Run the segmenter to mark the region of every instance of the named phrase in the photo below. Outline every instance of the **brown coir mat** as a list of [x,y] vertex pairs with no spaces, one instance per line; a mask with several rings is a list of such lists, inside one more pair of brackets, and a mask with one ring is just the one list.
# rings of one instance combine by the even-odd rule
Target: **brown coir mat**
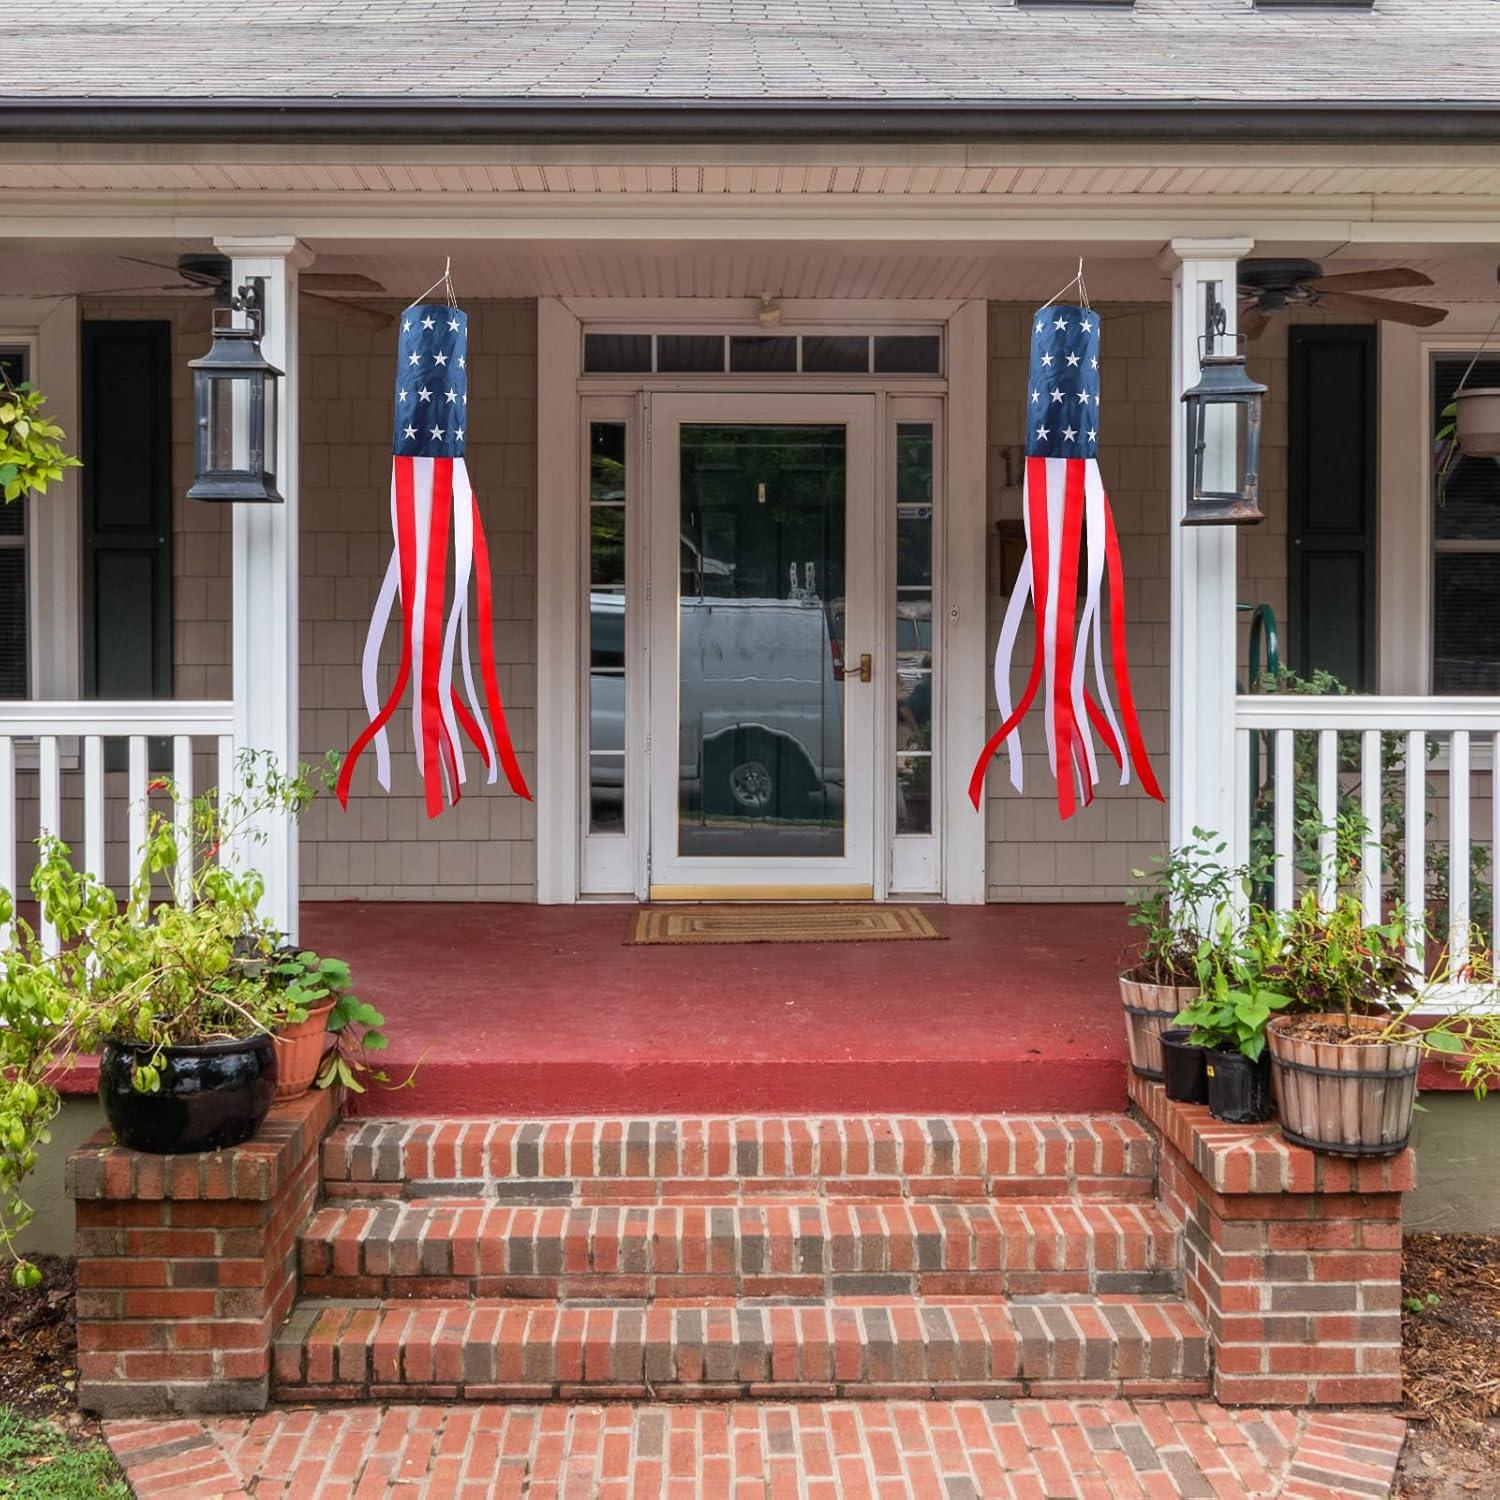
[[900,905],[732,904],[645,907],[633,914],[625,941],[631,944],[715,945],[720,944],[865,942],[944,939],[943,935],[919,907]]

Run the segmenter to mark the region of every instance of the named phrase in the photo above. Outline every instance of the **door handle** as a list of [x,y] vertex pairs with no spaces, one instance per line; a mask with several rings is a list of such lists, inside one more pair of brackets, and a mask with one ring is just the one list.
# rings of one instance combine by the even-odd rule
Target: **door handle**
[[858,677],[861,682],[869,684],[872,680],[872,657],[870,653],[862,653],[859,658]]

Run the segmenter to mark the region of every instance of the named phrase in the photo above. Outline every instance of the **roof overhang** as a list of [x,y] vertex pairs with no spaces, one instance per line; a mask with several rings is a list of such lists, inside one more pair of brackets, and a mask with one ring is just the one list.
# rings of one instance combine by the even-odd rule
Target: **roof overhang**
[[930,144],[1089,141],[1174,143],[1363,143],[1500,142],[1500,101],[1477,103],[1351,101],[1319,102],[1197,100],[1008,102],[765,100],[761,101],[500,99],[484,102],[339,98],[299,100],[251,99],[11,99],[0,101],[0,141],[356,142],[410,145],[416,130],[425,144],[835,142]]

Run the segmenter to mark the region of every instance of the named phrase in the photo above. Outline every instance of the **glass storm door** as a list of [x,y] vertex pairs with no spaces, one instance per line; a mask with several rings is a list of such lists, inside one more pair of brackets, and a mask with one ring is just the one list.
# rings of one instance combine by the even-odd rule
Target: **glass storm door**
[[879,663],[874,663],[874,457],[873,397],[657,395],[651,411],[652,538],[651,891],[655,899],[825,896],[866,899],[873,894],[873,743]]

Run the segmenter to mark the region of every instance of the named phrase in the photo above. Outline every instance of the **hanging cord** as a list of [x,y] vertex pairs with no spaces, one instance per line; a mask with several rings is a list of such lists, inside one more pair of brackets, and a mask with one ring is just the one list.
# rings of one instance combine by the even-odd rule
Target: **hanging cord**
[[1076,286],[1078,289],[1082,306],[1087,310],[1091,309],[1084,279],[1084,259],[1080,256],[1075,276],[1066,283],[1036,311],[1043,312]]
[[456,296],[451,276],[451,256],[445,258],[445,268],[442,276],[430,287],[410,303],[404,311],[420,304],[433,292],[440,288],[444,289],[447,305],[456,311],[457,305]]
[[1454,392],[1455,398],[1464,388],[1470,375],[1477,364],[1486,347],[1500,325],[1500,311],[1496,317],[1482,341]]

